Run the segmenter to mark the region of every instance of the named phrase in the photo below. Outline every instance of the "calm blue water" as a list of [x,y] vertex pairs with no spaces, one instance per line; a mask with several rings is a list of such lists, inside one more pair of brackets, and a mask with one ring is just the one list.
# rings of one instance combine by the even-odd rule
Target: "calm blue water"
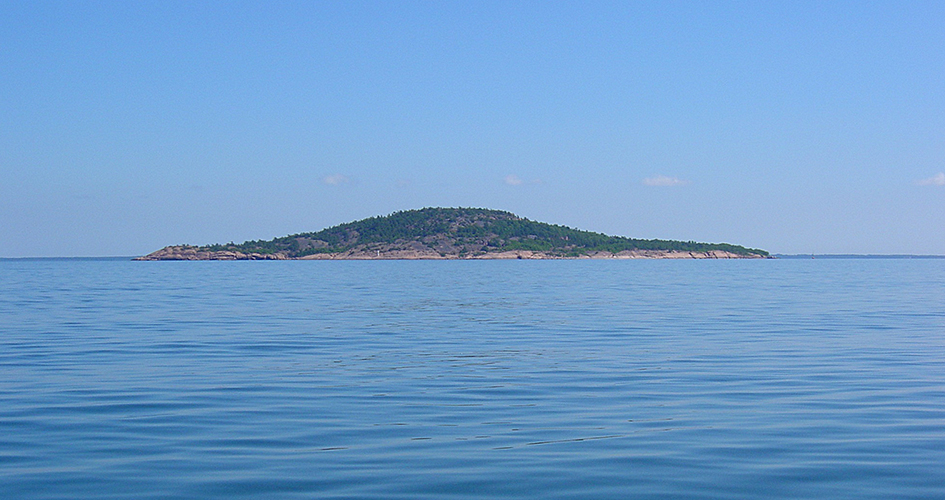
[[133,262],[113,260],[0,260],[0,498],[28,499],[181,498],[208,499],[455,498],[920,499],[945,497],[945,260],[598,261]]

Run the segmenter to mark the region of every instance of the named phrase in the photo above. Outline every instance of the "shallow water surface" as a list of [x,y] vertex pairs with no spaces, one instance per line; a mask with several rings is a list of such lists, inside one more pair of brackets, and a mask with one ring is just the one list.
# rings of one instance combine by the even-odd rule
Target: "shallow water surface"
[[0,269],[0,497],[25,499],[150,498],[552,498],[834,499],[945,498],[945,260],[583,261],[135,262],[104,260],[3,260]]

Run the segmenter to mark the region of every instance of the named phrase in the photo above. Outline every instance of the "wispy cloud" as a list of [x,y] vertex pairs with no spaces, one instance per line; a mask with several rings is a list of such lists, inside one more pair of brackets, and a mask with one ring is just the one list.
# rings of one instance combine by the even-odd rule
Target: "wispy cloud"
[[662,175],[657,175],[659,176],[649,177],[642,180],[643,184],[649,186],[675,186],[689,184],[689,181],[680,179],[677,177],[670,177]]
[[535,185],[543,184],[542,180],[537,178],[527,181],[515,175],[507,175],[504,179],[504,183],[508,185],[514,186],[518,186],[526,184]]
[[342,174],[334,174],[323,177],[323,183],[330,185],[339,185],[346,184],[350,182],[350,178]]
[[916,182],[917,185],[926,186],[945,186],[945,172],[941,172],[931,177],[920,180]]
[[521,178],[515,175],[507,175],[504,179],[505,184],[509,185],[516,186],[523,184],[524,182]]

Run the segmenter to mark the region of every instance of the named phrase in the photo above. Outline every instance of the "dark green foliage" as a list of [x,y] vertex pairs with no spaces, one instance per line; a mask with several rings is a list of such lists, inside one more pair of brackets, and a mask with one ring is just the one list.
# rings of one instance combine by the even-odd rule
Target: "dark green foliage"
[[715,244],[666,240],[643,240],[612,236],[529,220],[504,211],[475,208],[426,208],[392,213],[388,216],[378,216],[339,225],[316,232],[301,233],[267,241],[255,240],[240,244],[212,245],[204,248],[213,251],[228,250],[260,254],[284,253],[289,257],[298,257],[320,253],[335,253],[377,244],[390,245],[415,241],[430,245],[438,242],[460,247],[463,254],[525,250],[545,252],[564,257],[572,257],[594,252],[607,252],[616,253],[629,250],[647,250],[697,252],[719,250],[741,255],[769,255],[766,251],[727,244]]

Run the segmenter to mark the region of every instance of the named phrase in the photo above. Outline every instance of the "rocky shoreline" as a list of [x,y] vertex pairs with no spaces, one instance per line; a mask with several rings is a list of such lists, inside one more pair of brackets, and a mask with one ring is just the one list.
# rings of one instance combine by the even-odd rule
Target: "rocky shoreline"
[[132,259],[138,261],[168,261],[227,260],[502,260],[525,259],[531,260],[574,259],[744,259],[771,258],[755,254],[744,255],[718,250],[699,252],[644,250],[621,251],[617,253],[605,252],[594,252],[577,256],[565,256],[525,250],[496,252],[483,252],[467,254],[451,253],[441,253],[431,249],[393,249],[361,248],[335,253],[319,253],[298,257],[291,257],[284,253],[245,253],[231,250],[213,251],[193,246],[168,246],[150,254]]

